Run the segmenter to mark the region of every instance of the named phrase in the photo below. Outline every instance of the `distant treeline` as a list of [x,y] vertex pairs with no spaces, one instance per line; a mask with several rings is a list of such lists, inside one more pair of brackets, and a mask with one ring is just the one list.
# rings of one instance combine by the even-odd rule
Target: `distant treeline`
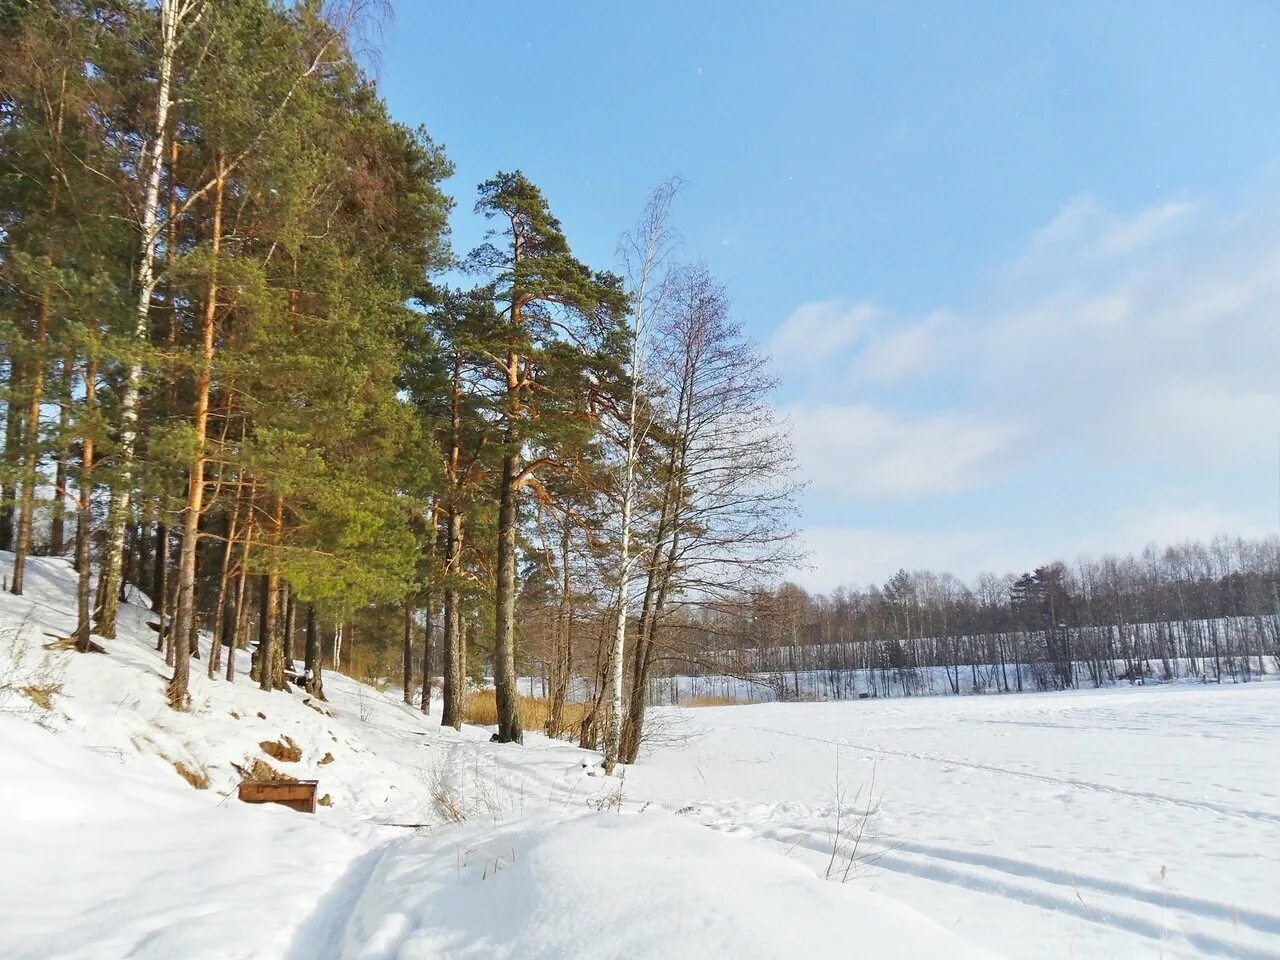
[[753,683],[778,699],[1066,689],[1114,682],[1198,678],[1213,682],[1245,682],[1280,669],[1280,540],[1223,539],[1147,550],[1137,555],[1047,564],[1021,575],[982,575],[969,585],[948,574],[901,570],[882,586],[837,589],[829,594],[810,594],[792,584],[756,595],[750,609],[704,609],[688,614],[649,694],[656,702],[713,690],[712,685],[672,684],[671,677],[723,677],[723,694]]

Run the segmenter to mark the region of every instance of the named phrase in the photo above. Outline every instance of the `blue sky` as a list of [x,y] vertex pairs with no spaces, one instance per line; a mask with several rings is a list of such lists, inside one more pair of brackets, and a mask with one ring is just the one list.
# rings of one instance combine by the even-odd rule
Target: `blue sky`
[[1280,3],[979,3],[453,3],[397,0],[377,71],[394,115],[426,126],[456,162],[454,240],[465,251],[484,230],[471,211],[476,183],[500,169],[521,168],[546,191],[578,254],[593,265],[612,266],[616,240],[657,182],[677,173],[688,181],[675,217],[688,257],[704,260],[728,286],[742,324],[775,355],[785,379],[780,395],[809,484],[803,522],[814,565],[796,579],[814,588],[887,579],[899,566],[947,569],[964,576],[1220,533],[1262,534],[1276,528],[1280,381]]

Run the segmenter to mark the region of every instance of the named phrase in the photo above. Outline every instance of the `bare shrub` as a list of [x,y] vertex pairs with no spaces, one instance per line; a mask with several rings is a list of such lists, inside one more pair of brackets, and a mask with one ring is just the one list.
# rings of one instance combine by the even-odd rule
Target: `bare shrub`
[[462,802],[457,795],[456,786],[446,775],[442,767],[436,765],[425,775],[433,806],[436,812],[444,821],[455,824],[464,822],[467,818]]
[[620,813],[624,801],[625,779],[625,768],[623,768],[616,787],[605,794],[587,802],[598,812],[612,811]]
[[865,848],[868,828],[880,812],[881,796],[876,794],[876,768],[873,764],[868,783],[859,787],[850,801],[847,786],[840,776],[839,755],[837,751],[833,821],[829,824],[830,854],[825,873],[825,879],[835,879],[842,883],[848,882],[855,875],[858,868],[871,864],[882,855],[884,850],[869,854]]
[[62,691],[63,659],[29,642],[28,622],[25,618],[15,626],[0,629],[0,711],[22,714],[38,711],[45,714],[53,710],[55,696]]
[[455,823],[489,817],[495,822],[501,822],[511,814],[522,813],[524,808],[524,782],[505,779],[492,762],[491,756],[485,750],[477,750],[461,758],[456,751],[434,765],[422,777],[436,812],[445,821]]

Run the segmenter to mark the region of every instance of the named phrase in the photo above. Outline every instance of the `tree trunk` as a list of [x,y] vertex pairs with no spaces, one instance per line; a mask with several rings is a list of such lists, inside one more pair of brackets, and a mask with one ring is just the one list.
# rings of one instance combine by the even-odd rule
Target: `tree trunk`
[[493,654],[498,721],[498,743],[521,743],[523,739],[516,686],[515,645],[516,542],[517,528],[517,452],[513,449],[514,441],[508,438],[507,451],[503,457],[498,526],[495,637]]
[[[278,556],[273,556],[264,581],[265,594],[261,628],[262,639],[259,647],[260,689],[266,691],[283,688],[283,669],[282,652],[279,641],[278,598],[280,579],[280,566]],[[283,527],[284,500],[278,495],[275,502],[273,536],[273,546],[278,548]]]
[[238,497],[231,517],[224,517],[224,540],[220,563],[218,592],[216,600],[215,617],[211,632],[211,649],[207,667],[207,676],[212,680],[221,668],[223,647],[230,632],[230,623],[234,616],[233,607],[230,598],[230,588],[233,571],[233,556],[241,503]]
[[571,528],[566,517],[561,533],[561,593],[555,631],[552,667],[550,704],[546,732],[548,736],[559,737],[563,731],[564,724],[563,713],[568,690],[572,660],[571,629],[572,618],[570,564]]
[[[177,600],[175,617],[177,636],[184,639],[195,627],[196,560],[199,537],[199,523],[203,510],[205,487],[206,442],[213,367],[218,294],[218,260],[220,249],[225,181],[220,157],[215,157],[215,176],[212,203],[210,270],[201,324],[201,352],[196,378],[192,426],[196,451],[188,468],[188,486],[184,511],[178,567]],[[168,690],[169,705],[176,710],[189,709],[189,646],[180,642],[175,656],[174,671]]]
[[[147,344],[150,334],[150,306],[157,281],[155,265],[159,235],[158,214],[162,164],[170,109],[173,67],[183,12],[178,0],[160,0],[161,45],[157,76],[156,110],[153,124],[140,166],[147,171],[141,213],[142,239],[136,277],[138,293],[135,309],[133,337],[140,344]],[[121,399],[118,451],[120,473],[110,499],[99,602],[98,632],[107,637],[115,637],[125,535],[138,431],[142,362],[135,357],[128,362]]]
[[430,707],[432,684],[433,638],[433,593],[429,587],[425,592],[424,601],[425,609],[424,632],[424,642],[422,664],[421,712],[425,715],[430,715]]
[[416,605],[414,599],[410,598],[404,603],[403,641],[402,657],[403,661],[403,703],[412,706],[413,675],[413,622]]
[[464,536],[464,517],[459,509],[451,506],[448,516],[446,539],[447,556],[443,605],[443,647],[444,661],[442,726],[450,726],[457,730],[461,729],[465,713],[466,692],[466,649],[465,636],[460,623],[460,596],[453,579],[460,567]]
[[307,610],[305,653],[305,688],[307,693],[321,700],[325,700],[322,681],[322,654],[320,637],[317,620],[317,613],[314,604],[309,604]]
[[248,626],[247,586],[248,580],[249,556],[254,527],[253,502],[253,495],[251,491],[246,501],[246,508],[248,512],[240,558],[235,597],[235,611],[232,641],[227,651],[227,662],[226,679],[230,682],[234,681],[236,652],[247,636]]
[[15,399],[21,395],[24,373],[19,362],[14,359],[10,361],[4,449],[5,482],[0,485],[0,550],[11,551],[13,547],[16,513],[18,463],[21,458],[23,409]]
[[157,522],[155,531],[153,552],[154,556],[151,587],[152,607],[153,612],[159,612],[162,606],[167,587],[167,574],[168,566],[166,560],[169,554],[169,528],[162,519]]
[[294,656],[293,641],[296,628],[296,603],[293,593],[287,583],[282,586],[282,593],[284,600],[284,621],[282,631],[282,644],[283,660],[286,670],[292,672],[294,667]]
[[78,484],[78,496],[76,530],[77,609],[76,646],[83,653],[90,649],[90,635],[92,626],[90,541],[91,532],[92,476],[95,456],[92,416],[96,406],[96,361],[91,357],[86,361],[84,379],[84,404],[86,427],[82,432],[81,469]]
[[53,556],[62,556],[66,548],[66,532],[67,492],[70,453],[69,442],[72,405],[72,388],[74,380],[74,356],[68,356],[62,362],[61,383],[59,389],[59,421],[53,507],[51,517],[49,550]]
[[[20,597],[23,593],[26,560],[31,550],[40,447],[39,416],[45,378],[44,359],[44,348],[48,330],[50,307],[50,292],[47,280],[43,287],[33,335],[33,352],[23,431],[24,447],[21,470],[21,487],[10,592]],[[46,267],[51,267],[50,257],[45,256]]]

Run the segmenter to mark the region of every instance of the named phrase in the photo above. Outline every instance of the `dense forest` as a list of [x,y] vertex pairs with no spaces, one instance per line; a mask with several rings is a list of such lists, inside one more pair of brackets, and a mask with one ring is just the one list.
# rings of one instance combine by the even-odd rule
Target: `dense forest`
[[[590,647],[593,701],[576,707],[571,732],[615,761],[634,759],[644,719],[645,691],[675,609],[697,594],[704,602],[743,603],[794,561],[792,457],[771,408],[768,360],[737,328],[725,290],[701,265],[680,261],[668,218],[681,184],[662,183],[622,235],[613,263],[588,265],[577,258],[544,193],[520,171],[500,172],[477,187],[473,210],[492,227],[478,249],[454,252],[449,241],[451,165],[441,144],[391,118],[361,57],[384,12],[377,3],[249,0],[3,0],[0,4],[0,332],[4,439],[0,480],[0,548],[15,553],[10,590],[20,596],[32,554],[65,555],[78,571],[76,648],[88,652],[115,634],[118,606],[134,587],[151,600],[174,710],[190,709],[192,670],[231,680],[236,656],[252,656],[254,678],[268,691],[293,683],[322,698],[324,666],[403,681],[405,700],[433,710],[433,677],[441,677],[441,722],[460,727],[474,681],[492,674],[499,741],[523,739],[516,682],[537,639],[550,681],[547,731],[565,733],[571,676]],[[198,629],[222,641],[198,664]]]

